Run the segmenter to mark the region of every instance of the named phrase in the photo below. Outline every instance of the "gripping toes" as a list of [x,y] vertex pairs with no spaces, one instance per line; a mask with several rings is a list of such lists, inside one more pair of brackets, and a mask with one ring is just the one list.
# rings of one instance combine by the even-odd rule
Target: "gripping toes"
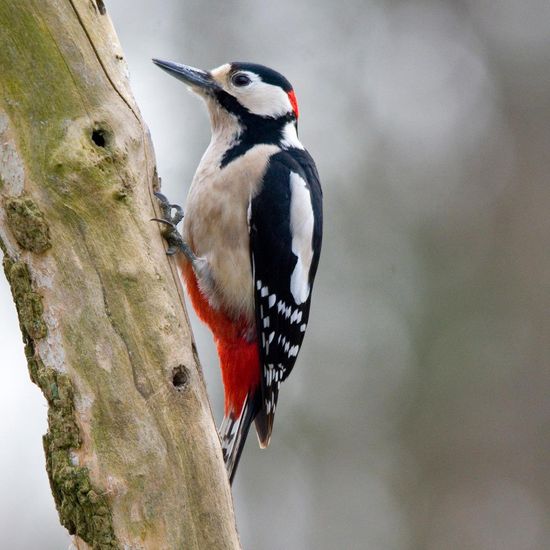
[[164,238],[168,244],[167,255],[173,255],[180,250],[192,263],[196,263],[196,257],[177,229],[177,224],[180,223],[184,216],[183,210],[179,205],[171,204],[165,195],[155,191],[155,195],[158,199],[162,214],[162,218],[153,218],[152,221],[156,221],[165,225],[165,228],[162,233]]
[[[155,192],[154,194],[157,198],[161,209],[164,222],[168,222],[176,227],[184,217],[183,210],[181,206],[174,204],[170,204],[166,196],[159,192]],[[175,211],[175,213],[171,212]]]

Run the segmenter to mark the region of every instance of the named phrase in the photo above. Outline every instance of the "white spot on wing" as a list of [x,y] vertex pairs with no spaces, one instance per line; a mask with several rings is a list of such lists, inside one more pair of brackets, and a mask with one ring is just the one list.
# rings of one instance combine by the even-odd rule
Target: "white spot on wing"
[[292,251],[297,257],[297,262],[291,276],[290,284],[291,292],[297,304],[302,304],[308,299],[310,291],[309,280],[309,274],[313,255],[312,240],[313,236],[314,218],[310,194],[303,177],[291,171],[290,176],[291,204],[290,209],[290,226],[292,237]]
[[297,357],[299,349],[299,346],[297,345],[293,345],[288,351],[288,356],[291,357]]
[[269,308],[273,307],[276,301],[276,296],[277,295],[273,294],[269,296],[268,301],[268,306]]
[[301,319],[301,311],[298,309],[296,309],[292,314],[290,320],[291,323],[299,323]]

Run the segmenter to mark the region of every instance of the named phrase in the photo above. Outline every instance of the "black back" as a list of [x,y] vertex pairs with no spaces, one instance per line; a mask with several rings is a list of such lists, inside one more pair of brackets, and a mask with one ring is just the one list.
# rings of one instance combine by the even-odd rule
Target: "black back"
[[[271,156],[263,181],[262,192],[251,201],[250,240],[254,282],[257,331],[262,365],[262,406],[256,418],[256,426],[261,440],[268,440],[271,432],[280,383],[288,377],[295,363],[297,352],[289,356],[289,349],[300,349],[308,322],[312,287],[319,260],[322,236],[322,192],[317,171],[313,160],[306,150],[288,149]],[[292,171],[304,179],[308,189],[314,214],[313,244],[313,257],[309,274],[310,293],[307,300],[301,304],[296,303],[290,291],[290,280],[298,258],[292,253],[292,236],[290,230],[290,210],[291,194],[289,177]]]

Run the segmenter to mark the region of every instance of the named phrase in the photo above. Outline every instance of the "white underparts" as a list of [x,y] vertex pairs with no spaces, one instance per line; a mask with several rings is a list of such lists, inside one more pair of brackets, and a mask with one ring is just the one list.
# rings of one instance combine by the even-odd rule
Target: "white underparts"
[[235,131],[239,129],[231,116],[215,113],[219,125],[213,132],[212,141],[197,170],[188,196],[184,224],[184,239],[189,243],[196,255],[207,259],[212,283],[206,296],[211,304],[222,308],[236,318],[244,316],[251,324],[255,318],[250,255],[250,234],[247,219],[250,214],[250,197],[256,195],[270,157],[280,150],[275,144],[260,144],[251,148],[235,162],[219,167],[227,148],[236,140]]
[[297,262],[291,276],[290,285],[291,292],[297,304],[302,304],[308,299],[310,291],[309,276],[313,254],[312,242],[314,225],[314,217],[310,194],[304,179],[296,173],[290,172],[290,179],[291,202],[290,209],[290,227],[292,238],[292,252],[297,256]]

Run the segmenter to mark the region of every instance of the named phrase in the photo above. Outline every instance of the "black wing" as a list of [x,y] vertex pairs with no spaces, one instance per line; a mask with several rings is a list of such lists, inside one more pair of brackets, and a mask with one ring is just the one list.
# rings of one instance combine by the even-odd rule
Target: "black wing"
[[[313,159],[305,150],[291,149],[271,156],[264,178],[261,191],[250,203],[250,241],[254,283],[257,330],[262,368],[262,399],[255,421],[261,446],[267,446],[271,435],[280,384],[291,373],[304,337],[309,315],[311,292],[320,254],[322,229],[322,193],[318,175]],[[305,261],[298,261],[303,257],[296,248],[298,244],[311,245]]]

